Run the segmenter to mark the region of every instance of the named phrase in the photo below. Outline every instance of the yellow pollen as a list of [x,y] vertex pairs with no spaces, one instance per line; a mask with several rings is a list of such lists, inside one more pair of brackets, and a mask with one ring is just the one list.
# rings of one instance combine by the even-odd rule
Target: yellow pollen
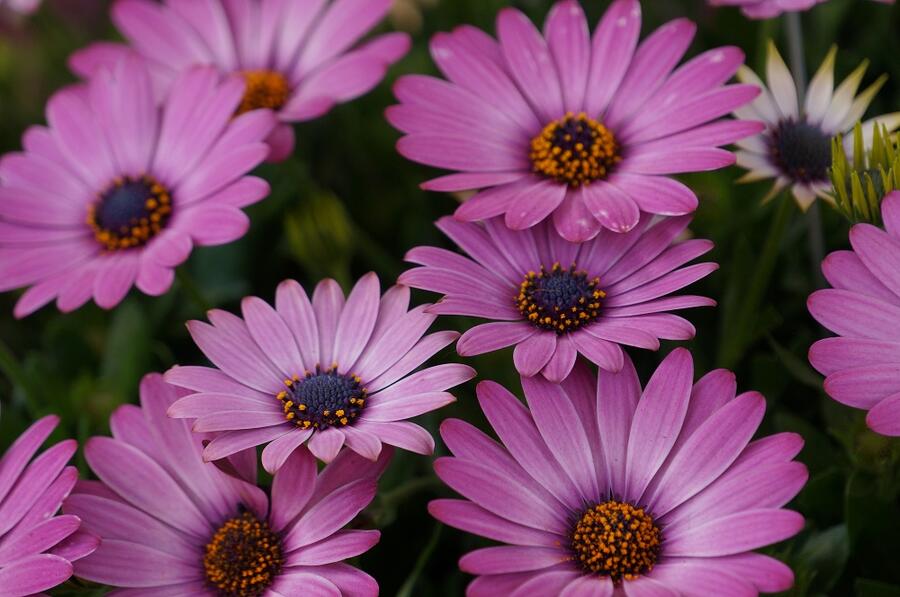
[[279,539],[266,522],[258,520],[253,514],[246,512],[225,522],[216,532],[206,546],[203,562],[207,581],[218,590],[219,594],[231,597],[256,597],[264,593],[273,582],[280,571],[283,563],[281,544]]
[[242,114],[249,111],[263,108],[277,110],[284,106],[290,95],[289,85],[284,76],[277,72],[266,70],[252,70],[242,72],[246,84],[245,91],[241,103],[237,109],[235,114]]
[[662,540],[661,531],[652,518],[645,510],[624,502],[609,500],[588,509],[577,523],[572,533],[571,547],[576,561],[584,571],[610,577],[613,581],[632,580],[650,572],[658,559]]
[[517,294],[514,298],[517,309],[528,322],[537,327],[554,331],[560,334],[580,328],[592,322],[600,316],[601,299],[606,297],[606,293],[598,288],[600,281],[598,277],[590,278],[586,272],[578,270],[575,264],[565,269],[558,263],[554,263],[549,270],[542,265],[539,272],[528,272],[521,283]]
[[547,124],[541,132],[531,140],[529,156],[535,173],[542,175],[573,187],[587,185],[596,180],[606,178],[613,167],[621,161],[620,148],[612,132],[599,122],[582,113],[576,114],[569,112],[562,118]]

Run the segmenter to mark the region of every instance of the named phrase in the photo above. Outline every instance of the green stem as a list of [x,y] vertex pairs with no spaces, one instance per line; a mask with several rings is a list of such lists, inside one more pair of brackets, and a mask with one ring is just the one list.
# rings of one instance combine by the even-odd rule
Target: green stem
[[442,523],[437,523],[435,526],[429,541],[421,553],[415,564],[413,569],[397,593],[397,597],[410,597],[415,594],[414,590],[417,582],[428,561],[438,545],[443,527]]
[[[789,47],[789,59],[792,71],[796,84],[798,99],[802,107],[805,101],[807,76],[804,49],[804,39],[801,16],[799,12],[791,12],[786,14],[787,35]],[[808,228],[808,249],[810,254],[812,279],[816,287],[824,287],[824,279],[821,273],[821,264],[824,258],[825,247],[823,231],[821,207],[818,200],[814,200],[806,215],[806,221]]]
[[188,273],[185,267],[181,267],[176,270],[176,276],[182,288],[194,304],[204,313],[212,309],[213,305],[205,296],[199,286],[194,280],[192,276]]
[[403,502],[411,496],[421,491],[442,486],[441,483],[436,477],[428,476],[413,479],[394,489],[383,493],[381,497],[381,502],[386,505],[392,505]]
[[38,393],[31,384],[22,366],[19,362],[11,348],[4,342],[0,339],[0,369],[13,386],[19,387],[24,394],[28,408],[32,417],[37,417],[40,411],[39,407],[40,403]]
[[720,358],[723,367],[731,369],[740,361],[748,344],[752,341],[753,331],[759,316],[762,299],[769,284],[775,267],[782,242],[793,208],[793,201],[788,197],[777,197],[773,200],[778,204],[777,212],[771,223],[768,234],[736,317],[734,325],[723,348]]

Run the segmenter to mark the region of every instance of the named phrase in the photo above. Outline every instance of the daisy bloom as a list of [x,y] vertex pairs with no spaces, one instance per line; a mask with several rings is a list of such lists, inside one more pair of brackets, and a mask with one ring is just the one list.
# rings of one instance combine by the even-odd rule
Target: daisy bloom
[[[808,10],[828,0],[707,0],[710,6],[731,6],[740,7],[742,12],[746,17],[754,19],[767,19],[779,16],[785,12],[800,12]],[[895,0],[875,0],[884,4],[893,4]]]
[[459,560],[461,570],[478,576],[466,590],[469,597],[552,595],[562,596],[697,597],[712,595],[750,595],[787,590],[793,583],[793,572],[782,563],[752,550],[789,538],[802,530],[803,516],[781,508],[799,492],[809,476],[804,464],[792,461],[804,443],[797,434],[785,433],[750,441],[763,418],[766,400],[754,391],[735,396],[735,376],[727,370],[715,370],[692,385],[693,365],[689,351],[677,348],[661,364],[643,390],[629,359],[619,373],[601,372],[598,380],[582,365],[560,386],[536,377],[522,380],[528,408],[496,382],[482,382],[478,387],[478,400],[500,443],[464,421],[451,419],[442,424],[441,435],[453,455],[435,461],[437,476],[466,499],[438,499],[429,504],[431,514],[448,525],[504,544],[470,551]]
[[808,359],[818,371],[825,375],[825,392],[834,399],[849,406],[869,411],[865,420],[871,429],[883,435],[900,436],[900,341],[896,334],[900,320],[900,275],[896,264],[900,261],[900,192],[895,191],[886,197],[881,207],[884,229],[865,223],[854,225],[849,234],[852,250],[833,251],[822,263],[822,271],[832,288],[816,291],[808,299],[809,311],[818,322],[839,336],[820,340],[811,346]]
[[226,74],[238,73],[245,80],[246,86],[241,102],[234,108],[237,114],[259,108],[268,108],[277,112],[279,124],[269,139],[271,150],[270,160],[282,160],[292,153],[294,142],[292,123],[310,120],[323,115],[335,106],[365,94],[381,81],[388,67],[405,55],[410,47],[409,36],[403,33],[388,33],[360,45],[359,40],[384,19],[391,6],[391,0],[163,0],[119,0],[112,6],[112,20],[129,44],[101,42],[75,53],[70,59],[70,66],[78,75],[89,76],[101,65],[112,63],[131,49],[147,59],[151,66],[158,92],[165,95],[184,70],[196,65],[209,65]]
[[216,245],[232,241],[244,235],[250,222],[240,208],[264,198],[270,190],[266,181],[244,175],[265,159],[268,149],[264,141],[275,124],[271,111],[260,110],[232,118],[243,92],[243,82],[235,77],[223,81],[215,70],[201,67],[184,73],[162,109],[154,103],[148,72],[138,59],[125,59],[112,71],[103,69],[88,84],[69,87],[55,94],[47,104],[48,127],[31,127],[23,137],[24,152],[5,155],[0,162],[0,292],[30,286],[15,306],[16,317],[26,316],[56,298],[59,309],[68,313],[92,298],[102,308],[117,306],[134,284],[147,295],[163,295],[172,285],[175,267],[187,259],[194,245]]
[[696,25],[681,18],[663,26],[638,45],[642,13],[637,0],[615,0],[606,12],[591,39],[583,10],[576,0],[555,3],[546,22],[543,36],[522,12],[511,8],[501,11],[497,19],[498,41],[468,25],[431,39],[431,56],[449,81],[418,75],[402,77],[394,87],[400,105],[388,108],[387,119],[406,135],[397,143],[399,152],[412,161],[459,172],[426,182],[422,188],[438,191],[480,190],[457,210],[456,217],[469,221],[504,215],[509,228],[526,229],[551,216],[558,233],[573,243],[591,239],[604,227],[622,233],[636,226],[641,212],[678,216],[694,212],[698,201],[693,191],[668,176],[677,173],[713,170],[734,164],[734,156],[720,147],[762,130],[758,123],[717,120],[753,99],[760,91],[752,85],[725,85],[745,58],[736,46],[713,49],[674,69],[693,39]]
[[66,581],[72,574],[72,562],[84,557],[96,549],[100,539],[81,529],[81,521],[76,515],[56,515],[63,500],[75,486],[78,474],[75,467],[66,465],[78,447],[74,440],[67,440],[56,444],[32,460],[37,451],[58,424],[58,417],[48,416],[37,421],[14,442],[0,459],[0,593],[5,597],[17,597],[36,594],[54,587]]
[[[737,142],[741,149],[737,153],[737,164],[749,171],[740,182],[775,179],[774,185],[766,200],[770,200],[788,186],[801,209],[806,210],[818,196],[828,201],[833,201],[828,171],[832,163],[831,140],[838,134],[844,135],[846,151],[852,151],[853,129],[887,79],[885,74],[857,96],[857,91],[867,69],[867,61],[863,63],[835,89],[834,84],[834,67],[837,47],[831,49],[810,83],[804,104],[800,105],[794,78],[774,44],[769,41],[766,69],[768,88],[753,71],[744,66],[738,71],[740,81],[760,86],[763,91],[753,103],[734,112],[737,117],[763,120],[767,128],[758,135]],[[865,145],[871,145],[876,123],[892,131],[900,124],[900,111],[863,122]]]
[[634,229],[622,234],[604,230],[591,240],[577,245],[560,238],[549,221],[519,232],[507,228],[500,217],[481,223],[461,222],[447,216],[436,223],[470,258],[436,247],[417,247],[408,252],[405,260],[421,265],[400,275],[401,284],[445,294],[440,301],[428,309],[431,313],[477,317],[495,321],[471,328],[460,339],[456,348],[462,356],[476,355],[515,345],[514,363],[521,376],[541,375],[556,383],[566,378],[580,353],[605,370],[618,371],[623,367],[623,344],[657,351],[660,339],[685,340],[693,337],[696,329],[688,321],[668,311],[716,304],[714,300],[698,296],[668,296],[711,273],[719,267],[714,263],[685,264],[713,249],[709,240],[674,241],[688,227],[689,215],[664,219],[651,226],[652,217],[644,215]]
[[0,0],[0,9],[6,9],[21,14],[30,14],[36,11],[41,4],[42,0]]
[[304,449],[295,451],[274,478],[270,497],[256,485],[256,455],[250,450],[227,462],[231,475],[201,459],[202,436],[192,433],[187,422],[167,418],[166,410],[182,393],[164,382],[162,376],[153,373],[142,380],[140,391],[141,406],[123,405],[109,419],[113,437],[93,437],[85,446],[85,458],[99,481],[82,482],[64,504],[64,511],[80,516],[84,525],[102,538],[100,548],[74,565],[77,577],[128,590],[115,593],[132,596],[288,597],[296,595],[349,596],[377,596],[378,584],[371,576],[341,561],[362,554],[379,541],[378,530],[342,530],[374,498],[377,480],[391,458],[387,451],[374,463],[347,452],[318,473],[315,459]]
[[314,455],[330,463],[345,443],[355,452],[373,461],[378,458],[384,443],[427,455],[434,449],[433,438],[424,428],[404,420],[437,409],[455,400],[446,390],[474,377],[475,371],[462,364],[444,364],[410,373],[459,336],[453,332],[425,333],[437,316],[426,311],[428,304],[409,310],[410,289],[397,285],[380,296],[379,280],[373,272],[361,277],[346,300],[338,283],[330,279],[318,283],[311,301],[299,283],[289,279],[278,286],[274,308],[260,298],[248,297],[242,301],[242,318],[217,309],[208,313],[210,324],[192,320],[187,326],[192,338],[215,367],[175,367],[165,374],[168,382],[192,391],[169,408],[171,417],[195,419],[193,430],[218,434],[204,450],[204,459],[214,461],[250,447],[266,444],[261,462],[269,473],[278,470],[293,451],[306,442]]

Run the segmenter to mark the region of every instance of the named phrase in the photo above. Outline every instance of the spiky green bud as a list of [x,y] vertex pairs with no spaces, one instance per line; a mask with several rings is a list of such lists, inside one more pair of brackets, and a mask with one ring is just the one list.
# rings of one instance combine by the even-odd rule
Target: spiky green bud
[[880,203],[887,194],[894,190],[900,189],[900,135],[892,137],[885,126],[875,125],[872,143],[869,149],[865,147],[862,127],[859,123],[854,127],[852,156],[848,157],[844,144],[843,136],[839,135],[832,139],[832,166],[829,172],[834,189],[835,207],[849,220],[854,223],[861,222],[880,223]]

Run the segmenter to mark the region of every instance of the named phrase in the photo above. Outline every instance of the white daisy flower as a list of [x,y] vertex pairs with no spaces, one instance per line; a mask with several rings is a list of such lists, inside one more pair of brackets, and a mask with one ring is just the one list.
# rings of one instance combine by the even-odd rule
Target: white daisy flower
[[[863,61],[835,90],[834,83],[834,67],[837,48],[833,46],[810,83],[802,107],[793,76],[774,44],[770,40],[766,68],[767,87],[753,71],[743,65],[737,75],[740,82],[757,84],[763,91],[752,103],[734,112],[737,118],[764,121],[767,126],[763,132],[738,142],[737,164],[748,170],[741,183],[775,178],[775,184],[765,200],[769,200],[789,186],[800,207],[805,211],[817,197],[833,201],[828,173],[832,160],[831,139],[838,134],[844,134],[846,151],[852,152],[853,136],[848,134],[862,117],[887,78],[882,76],[857,96],[858,89],[868,66],[868,61]],[[893,132],[900,124],[900,111],[864,121],[862,126],[866,146],[870,146],[876,122]]]

